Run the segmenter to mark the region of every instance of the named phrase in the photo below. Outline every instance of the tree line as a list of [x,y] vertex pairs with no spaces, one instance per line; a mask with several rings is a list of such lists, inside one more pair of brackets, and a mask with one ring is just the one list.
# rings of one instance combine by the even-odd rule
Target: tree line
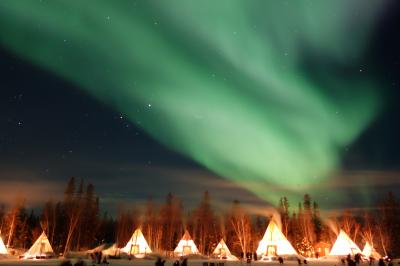
[[[190,210],[185,210],[182,202],[177,196],[168,193],[163,204],[157,204],[150,197],[142,208],[119,204],[116,217],[112,217],[105,212],[100,212],[100,199],[96,196],[94,184],[85,185],[82,179],[78,184],[75,178],[68,180],[63,199],[57,202],[50,200],[45,203],[40,214],[27,210],[23,199],[17,199],[13,205],[7,209],[2,205],[0,209],[0,233],[6,245],[10,247],[28,249],[44,229],[56,253],[65,253],[72,250],[87,250],[103,243],[117,243],[120,248],[127,243],[134,230],[140,227],[152,250],[166,255],[173,251],[183,234],[185,229],[189,231],[201,254],[211,254],[221,238],[224,238],[232,253],[238,254],[255,251],[272,217],[250,214],[238,200],[233,201],[230,207],[224,212],[216,211],[213,206],[210,194],[205,192],[196,207]],[[331,217],[321,217],[319,205],[306,193],[301,202],[292,207],[286,197],[281,198],[276,207],[283,233],[299,253],[307,256],[314,255],[314,245],[319,242],[334,243],[339,228],[343,230],[361,247],[368,240],[381,254],[400,255],[400,240],[396,235],[400,233],[400,203],[393,193],[388,193],[375,208],[361,212],[346,210]]]

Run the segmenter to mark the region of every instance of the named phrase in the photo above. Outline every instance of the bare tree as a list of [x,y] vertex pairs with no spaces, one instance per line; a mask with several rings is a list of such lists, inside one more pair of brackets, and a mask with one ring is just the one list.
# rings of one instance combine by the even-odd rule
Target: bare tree
[[179,240],[183,233],[183,222],[182,217],[183,207],[181,201],[176,197],[169,193],[166,198],[166,202],[159,212],[162,230],[162,249],[167,250],[172,250]]
[[155,250],[160,250],[161,248],[162,229],[160,220],[157,213],[157,209],[152,199],[153,198],[149,198],[146,205],[146,211],[145,209],[143,228],[143,232],[151,247]]
[[73,239],[73,235],[80,219],[82,211],[81,202],[82,204],[82,197],[79,196],[79,194],[75,194],[75,179],[72,177],[69,182],[65,194],[64,207],[65,213],[67,220],[67,226],[66,230],[67,234],[63,253],[64,257],[70,249],[71,244]]
[[289,210],[289,202],[287,198],[288,197],[281,197],[279,202],[278,211],[281,217],[282,225],[282,231],[286,236],[288,235],[290,219]]
[[229,216],[228,220],[234,231],[242,251],[244,254],[249,251],[251,251],[250,247],[251,237],[252,224],[249,215],[245,213],[245,212],[240,205],[239,201],[235,200],[233,204],[232,210],[230,215]]
[[20,210],[24,205],[24,200],[20,198],[16,198],[15,202],[13,206],[9,212],[7,216],[8,223],[9,227],[8,234],[7,246],[10,246],[12,242],[16,226],[19,221],[18,220],[18,215]]

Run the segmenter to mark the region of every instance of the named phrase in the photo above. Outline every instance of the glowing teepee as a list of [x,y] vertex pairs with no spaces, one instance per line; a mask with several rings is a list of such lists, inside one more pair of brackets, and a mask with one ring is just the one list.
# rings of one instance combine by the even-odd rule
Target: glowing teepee
[[260,256],[264,255],[266,256],[289,255],[297,255],[297,253],[293,247],[280,230],[275,222],[271,221],[268,226],[265,233],[263,238],[260,242],[256,252]]
[[359,248],[349,237],[343,230],[340,230],[340,232],[335,243],[334,244],[329,254],[331,256],[345,256],[349,254],[352,255],[359,253],[361,254],[361,250]]
[[152,253],[152,251],[149,246],[143,234],[140,229],[136,229],[128,242],[125,247],[121,249],[121,253],[122,252],[132,255],[131,254],[136,256],[137,255]]
[[102,254],[106,256],[118,256],[120,252],[120,249],[116,246],[118,245],[114,244],[113,245],[109,247],[104,249],[103,251],[102,249]]
[[3,241],[0,235],[0,255],[7,255],[8,253]]
[[363,255],[368,258],[371,257],[376,258],[374,259],[378,259],[382,257],[369,243],[368,241],[367,241],[362,252]]
[[55,254],[46,235],[44,231],[43,231],[41,235],[39,237],[34,243],[28,251],[24,254],[24,258],[26,259],[37,258],[50,258],[55,256]]
[[199,252],[197,248],[188,231],[186,230],[182,238],[179,242],[177,246],[174,251],[174,255],[177,256],[186,256],[192,254],[198,254]]
[[221,240],[216,247],[213,253],[213,255],[221,259],[233,260],[237,260],[237,258],[231,254],[231,253],[224,240],[222,238]]

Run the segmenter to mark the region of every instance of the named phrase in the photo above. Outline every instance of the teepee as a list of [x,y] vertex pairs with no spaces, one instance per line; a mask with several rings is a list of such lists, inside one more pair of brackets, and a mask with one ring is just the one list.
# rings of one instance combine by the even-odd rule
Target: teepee
[[297,253],[293,247],[283,234],[274,221],[271,221],[268,226],[262,240],[260,242],[256,252],[259,256],[266,255],[264,256],[293,255],[297,255]]
[[120,250],[117,246],[116,244],[112,244],[111,246],[106,247],[102,250],[102,254],[105,256],[118,256],[120,254]]
[[237,258],[233,255],[231,253],[224,240],[222,238],[216,247],[213,253],[213,255],[217,257],[217,258],[231,260],[237,260]]
[[152,251],[149,246],[141,230],[140,229],[136,229],[128,242],[125,246],[125,247],[121,249],[121,251],[130,255],[141,255],[145,254],[152,253]]
[[362,252],[363,255],[368,258],[371,257],[376,258],[374,259],[378,259],[382,257],[369,243],[368,241],[367,241]]
[[99,252],[106,256],[115,256],[119,255],[120,251],[116,244],[112,244],[108,243],[106,244],[102,244],[92,249],[86,251],[87,254],[93,254]]
[[349,237],[343,230],[340,230],[340,232],[335,243],[334,244],[329,254],[331,256],[345,256],[349,254],[352,255],[359,253],[361,254],[361,250],[359,248]]
[[3,241],[0,235],[0,255],[7,255],[8,253]]
[[199,252],[197,248],[188,231],[186,230],[182,238],[179,242],[177,246],[174,251],[174,255],[177,256],[184,256],[192,254],[198,254]]
[[39,237],[34,243],[28,251],[24,254],[24,258],[26,259],[37,258],[48,258],[56,256],[46,235],[44,231],[43,231],[41,235]]

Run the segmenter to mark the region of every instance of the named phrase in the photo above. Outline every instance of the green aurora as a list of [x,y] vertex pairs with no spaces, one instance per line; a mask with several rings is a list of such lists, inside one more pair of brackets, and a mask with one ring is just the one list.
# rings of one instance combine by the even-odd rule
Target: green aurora
[[72,82],[106,104],[123,114],[157,140],[170,148],[183,154],[221,176],[239,183],[264,199],[276,202],[278,196],[303,194],[307,187],[331,177],[340,167],[340,157],[343,150],[355,140],[379,111],[379,97],[373,77],[362,76],[360,63],[384,1],[314,0],[300,1],[48,1],[0,1],[0,44],[19,56]]

